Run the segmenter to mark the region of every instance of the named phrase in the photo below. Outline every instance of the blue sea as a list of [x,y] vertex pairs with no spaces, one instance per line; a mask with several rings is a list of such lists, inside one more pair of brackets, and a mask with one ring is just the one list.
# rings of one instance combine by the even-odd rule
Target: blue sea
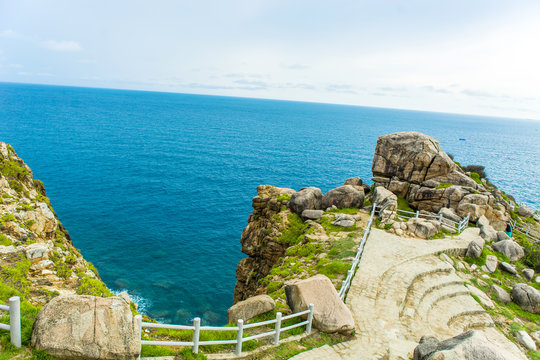
[[540,122],[450,114],[310,103],[168,93],[0,83],[0,140],[11,144],[32,169],[35,177],[43,181],[56,212],[87,260],[94,263],[108,286],[115,291],[127,289],[146,313],[165,322],[182,324],[199,315],[205,324],[225,324],[227,308],[232,304],[237,262],[245,256],[240,251],[240,236],[251,210],[251,200],[259,183],[299,189],[304,186],[316,186],[325,191],[341,185],[347,177],[358,176],[370,184],[372,156],[378,136],[399,131],[416,130],[437,138],[445,151],[451,153],[461,164],[483,164],[491,181],[520,201],[540,209]]

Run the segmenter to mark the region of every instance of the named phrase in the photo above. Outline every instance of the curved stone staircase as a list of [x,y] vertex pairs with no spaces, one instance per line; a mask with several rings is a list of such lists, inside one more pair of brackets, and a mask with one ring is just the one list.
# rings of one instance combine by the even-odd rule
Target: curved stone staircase
[[467,229],[460,236],[436,240],[423,240],[398,237],[381,230],[373,229],[368,241],[360,264],[347,298],[347,304],[351,310],[356,323],[356,335],[353,340],[333,346],[327,346],[297,355],[292,359],[329,360],[333,359],[408,360],[422,335],[433,335],[442,340],[472,329],[482,330],[490,337],[503,344],[519,358],[526,359],[516,346],[494,327],[493,320],[471,295],[452,265],[440,259],[438,255],[442,252],[452,255],[463,255],[470,241],[479,234],[477,229]]

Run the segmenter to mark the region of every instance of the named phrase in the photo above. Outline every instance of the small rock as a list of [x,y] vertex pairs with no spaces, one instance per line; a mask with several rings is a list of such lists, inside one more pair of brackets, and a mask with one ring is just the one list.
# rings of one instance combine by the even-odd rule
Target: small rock
[[401,236],[403,235],[403,230],[400,228],[395,230],[396,235]]
[[539,331],[533,332],[531,335],[531,336],[536,342],[540,343],[540,329]]
[[460,271],[464,271],[466,268],[464,264],[460,261],[458,261],[456,267],[456,269]]
[[493,278],[492,281],[497,284],[500,285],[502,285],[502,283],[499,279]]
[[353,217],[349,215],[345,214],[336,214],[335,219],[332,223],[332,225],[334,225],[344,227],[350,227],[354,225],[355,221]]
[[531,281],[533,279],[534,275],[534,270],[532,269],[524,269],[522,272],[523,276],[529,281]]
[[492,285],[490,290],[491,290],[492,293],[494,293],[497,299],[505,304],[507,304],[511,302],[511,299],[510,294],[500,287],[496,285]]
[[481,256],[485,242],[482,238],[477,238],[469,243],[469,245],[466,254],[467,257],[477,258]]
[[479,267],[475,264],[472,264],[470,268],[470,271],[473,272]]
[[318,210],[306,209],[307,210],[303,210],[301,216],[305,221],[307,219],[312,220],[317,220],[321,219],[323,215],[323,211],[322,210]]
[[534,341],[529,335],[528,333],[522,330],[516,333],[516,337],[519,343],[523,345],[526,348],[531,351],[535,351],[537,349],[536,345]]
[[444,261],[453,266],[454,266],[454,262],[452,260],[447,254],[443,253],[439,255],[440,259]]
[[517,272],[514,266],[510,264],[505,262],[501,262],[500,265],[501,270],[505,271],[515,276],[516,274],[517,276]]
[[496,271],[498,263],[498,260],[496,256],[492,255],[487,255],[486,260],[485,266],[487,272],[492,273]]
[[533,280],[535,281],[533,282],[540,283],[540,276],[536,276],[535,280]]
[[429,335],[424,335],[420,340],[419,345],[414,349],[413,360],[421,360],[427,358],[431,354],[437,350],[437,347],[440,342],[436,337]]
[[495,307],[493,303],[489,297],[482,291],[474,286],[473,286],[466,284],[466,286],[472,294],[476,296],[479,299],[482,306],[486,307],[491,309]]
[[489,285],[484,281],[480,279],[477,279],[477,283],[479,286],[486,287]]
[[517,210],[518,214],[525,217],[533,217],[534,215],[534,211],[527,206],[528,205],[522,204],[524,205],[520,205]]
[[497,234],[497,241],[507,240],[511,239],[510,238],[506,232],[502,231],[498,231]]

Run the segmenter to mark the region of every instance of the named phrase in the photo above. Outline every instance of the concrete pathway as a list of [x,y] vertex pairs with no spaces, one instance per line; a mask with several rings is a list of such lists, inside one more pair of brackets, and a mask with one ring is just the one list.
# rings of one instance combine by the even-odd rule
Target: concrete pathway
[[331,360],[335,359],[376,360],[409,360],[421,336],[429,334],[434,335],[441,340],[454,336],[471,329],[481,329],[491,341],[495,341],[514,353],[518,359],[527,359],[516,346],[494,327],[492,319],[470,295],[461,278],[456,274],[453,266],[438,257],[441,252],[451,255],[464,255],[468,245],[478,234],[478,229],[468,228],[459,236],[435,240],[423,240],[399,237],[378,229],[372,229],[357,272],[345,303],[351,309],[356,325],[356,335],[353,340],[332,346],[325,346],[296,355],[293,360]]

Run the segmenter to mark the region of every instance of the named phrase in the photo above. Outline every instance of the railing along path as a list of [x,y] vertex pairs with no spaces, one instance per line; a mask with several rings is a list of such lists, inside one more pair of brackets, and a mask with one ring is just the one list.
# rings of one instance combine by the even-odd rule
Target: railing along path
[[[457,222],[448,218],[444,217],[443,214],[434,215],[430,214],[422,213],[419,211],[413,212],[405,210],[397,209],[396,216],[406,219],[415,218],[422,218],[433,219],[437,220],[444,226],[457,232],[457,233],[461,233],[469,224],[470,214],[467,214],[461,221]],[[377,212],[380,212],[381,207],[377,207]]]
[[20,298],[17,296],[9,298],[9,305],[0,305],[0,310],[9,312],[10,324],[6,324],[0,323],[0,329],[10,331],[10,341],[15,347],[20,348],[21,346],[21,327],[20,304]]

